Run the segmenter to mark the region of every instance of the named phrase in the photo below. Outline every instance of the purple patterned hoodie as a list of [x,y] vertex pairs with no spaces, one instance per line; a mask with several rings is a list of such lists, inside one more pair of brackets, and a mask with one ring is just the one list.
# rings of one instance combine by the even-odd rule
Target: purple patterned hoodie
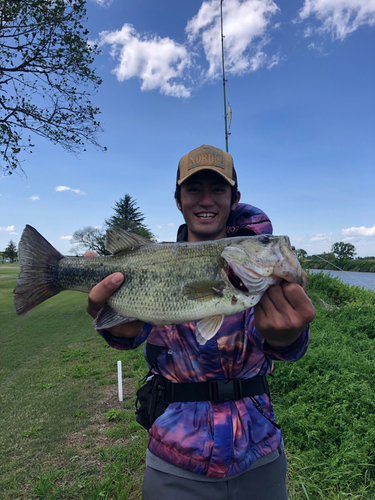
[[[173,403],[154,423],[150,430],[148,447],[153,454],[168,462],[192,472],[212,477],[221,478],[240,473],[249,468],[253,462],[277,449],[281,441],[281,432],[257,410],[249,397],[240,400],[219,403],[201,402]],[[141,333],[134,339],[116,337],[107,332],[99,332],[110,345],[118,349],[129,349],[136,348],[147,339],[150,343],[166,347],[156,360],[160,373],[174,383],[188,382],[192,383],[217,379],[250,378],[258,374],[263,375],[272,373],[274,360],[296,361],[306,353],[309,340],[308,326],[293,344],[282,350],[275,350],[260,337],[253,326],[253,309],[238,314],[226,317],[218,333],[203,346],[197,343],[195,335],[196,322],[176,325],[156,326],[145,324]],[[227,225],[227,236],[272,234],[272,226],[267,216],[259,209],[250,205],[239,204],[229,217]],[[256,396],[267,418],[274,420],[274,414],[268,395]],[[187,233],[186,225],[182,225],[178,232],[178,241],[185,241]]]

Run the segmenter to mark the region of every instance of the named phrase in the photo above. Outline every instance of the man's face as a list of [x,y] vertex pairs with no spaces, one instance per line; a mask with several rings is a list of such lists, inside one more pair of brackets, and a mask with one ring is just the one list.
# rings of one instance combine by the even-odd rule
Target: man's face
[[193,175],[184,182],[181,186],[181,206],[177,201],[177,206],[182,212],[186,223],[188,227],[188,241],[192,242],[218,239],[226,237],[226,223],[230,213],[238,204],[241,195],[237,191],[237,200],[233,205],[231,202],[231,186],[218,174],[209,170],[203,170]]

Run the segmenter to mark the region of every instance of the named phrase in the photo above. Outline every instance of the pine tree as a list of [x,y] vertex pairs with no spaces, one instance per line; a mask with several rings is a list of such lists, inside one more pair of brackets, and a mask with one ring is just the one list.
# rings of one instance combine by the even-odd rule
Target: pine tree
[[9,259],[12,264],[15,260],[17,260],[18,256],[15,243],[11,240],[3,253],[4,260],[5,259]]
[[[133,198],[127,194],[115,204],[114,210],[115,214],[104,222],[109,228],[114,226],[139,235],[151,240],[155,237],[148,228],[143,223],[145,217],[136,204],[136,200],[132,199]],[[111,253],[106,250],[105,245],[106,235],[104,230],[89,226],[73,232],[72,241],[73,246],[71,250],[72,254],[77,254],[78,249],[83,251],[88,250],[94,251],[99,255],[108,255]]]
[[112,207],[116,214],[105,221],[105,224],[110,227],[114,226],[136,234],[138,234],[148,239],[152,239],[154,236],[148,228],[143,223],[145,217],[136,204],[136,200],[127,194],[117,202],[115,202],[115,207]]

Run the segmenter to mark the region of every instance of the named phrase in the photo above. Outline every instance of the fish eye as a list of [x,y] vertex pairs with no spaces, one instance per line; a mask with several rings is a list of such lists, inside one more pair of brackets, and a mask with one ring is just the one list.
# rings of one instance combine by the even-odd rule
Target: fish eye
[[264,244],[268,244],[270,241],[270,239],[268,235],[265,235],[260,238],[260,242]]

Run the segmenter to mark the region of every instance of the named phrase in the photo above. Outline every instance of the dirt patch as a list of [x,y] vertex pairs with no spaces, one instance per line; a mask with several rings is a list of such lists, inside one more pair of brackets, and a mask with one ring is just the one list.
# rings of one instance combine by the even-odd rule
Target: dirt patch
[[[97,396],[92,398],[92,404],[86,409],[90,416],[91,423],[79,431],[70,434],[65,443],[65,449],[72,450],[77,450],[77,454],[82,465],[87,466],[94,465],[100,469],[101,464],[97,457],[95,450],[101,447],[112,445],[125,445],[128,439],[118,439],[106,436],[104,431],[112,427],[112,423],[107,420],[105,413],[112,409],[121,410],[124,408],[124,402],[135,403],[135,383],[134,379],[123,379],[123,402],[118,401],[118,390],[117,385],[100,386],[95,392]],[[65,456],[61,465],[67,460]]]

